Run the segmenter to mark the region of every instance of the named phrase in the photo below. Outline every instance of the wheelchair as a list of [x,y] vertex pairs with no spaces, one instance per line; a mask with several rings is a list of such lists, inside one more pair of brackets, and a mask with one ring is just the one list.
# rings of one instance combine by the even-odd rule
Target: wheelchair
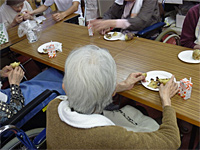
[[60,93],[54,90],[49,90],[47,89],[29,103],[23,108],[15,115],[13,117],[2,123],[0,130],[1,140],[1,149],[27,149],[45,149],[46,147],[46,131],[45,126],[39,128],[31,129],[25,132],[18,127],[16,126],[18,122],[24,118],[28,114],[37,107],[39,109],[44,109],[44,105],[42,104],[48,97],[52,96],[56,97],[56,96],[60,95]]
[[[154,24],[142,30],[137,33],[136,32],[136,36],[149,39],[161,42],[166,43],[177,45],[180,45],[180,37],[176,31],[169,27],[165,27],[166,23],[164,21],[164,17],[165,19],[164,13],[162,15],[161,13],[162,21]],[[162,4],[161,8],[163,9],[164,12],[165,7],[165,0],[162,0]],[[151,33],[155,33],[155,31],[157,31],[158,35],[155,36],[155,35],[152,36]],[[150,34],[151,36],[149,36]]]

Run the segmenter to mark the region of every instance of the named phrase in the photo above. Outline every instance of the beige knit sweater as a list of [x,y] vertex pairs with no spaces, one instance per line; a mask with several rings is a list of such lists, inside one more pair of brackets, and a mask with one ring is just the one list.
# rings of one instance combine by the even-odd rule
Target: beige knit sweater
[[47,140],[47,148],[50,149],[171,149],[178,149],[180,145],[180,139],[179,130],[177,125],[176,116],[174,109],[170,106],[166,106],[163,111],[163,121],[162,119],[163,124],[161,125],[159,130],[154,132],[148,133],[138,133],[140,132],[135,133],[131,131],[128,131],[122,127],[117,126],[113,126],[97,127],[89,129],[81,129],[73,127],[61,121],[58,115],[58,111],[57,109],[60,102],[59,98],[51,101],[47,109],[47,134],[46,132]]

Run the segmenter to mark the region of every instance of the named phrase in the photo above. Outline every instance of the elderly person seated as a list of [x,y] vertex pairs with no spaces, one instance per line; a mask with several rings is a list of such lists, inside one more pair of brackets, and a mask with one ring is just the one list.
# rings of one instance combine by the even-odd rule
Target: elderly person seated
[[200,4],[193,6],[188,12],[184,21],[182,30],[181,35],[181,45],[185,47],[196,49],[200,49]]
[[[159,91],[163,108],[163,121],[160,127],[152,132],[136,132],[128,130],[125,127],[118,125],[122,123],[116,121],[118,116],[113,116],[112,120],[104,114],[104,108],[112,102],[112,97],[113,93],[120,92],[132,89],[137,81],[144,80],[145,77],[140,73],[131,73],[126,80],[121,82],[116,85],[116,65],[114,60],[108,51],[93,45],[88,45],[73,51],[68,57],[65,64],[65,73],[63,81],[63,88],[68,96],[60,96],[49,103],[47,110],[47,130],[46,134],[47,138],[47,148],[50,149],[135,149],[178,149],[180,145],[180,137],[176,119],[176,114],[174,110],[171,106],[171,102],[170,98],[176,94],[178,90],[178,85],[174,83],[173,76],[165,86],[161,85]],[[144,119],[143,116],[139,117],[141,115],[139,111],[134,115],[135,111],[131,113],[136,117],[137,120],[128,119],[133,125],[133,129],[137,126],[141,126],[140,121]],[[127,117],[124,111],[122,116]],[[121,112],[123,108],[116,112]],[[148,127],[148,122],[146,122],[146,126]]]
[[81,4],[81,0],[45,0],[44,4],[42,5],[38,8],[31,12],[28,13],[32,15],[35,14],[37,14],[43,12],[49,8],[49,7],[55,3],[57,7],[59,12],[52,15],[53,19],[58,22],[59,21],[60,21],[71,14],[76,13],[82,15]]
[[[0,89],[0,124],[13,116],[26,105],[37,96],[47,89],[53,90],[57,90],[60,94],[64,94],[64,92],[62,89],[62,82],[63,74],[57,71],[56,69],[50,68],[40,73],[35,77],[31,80],[20,83],[23,78],[24,74],[24,71],[18,66],[14,68],[10,65],[6,66],[0,70],[0,77],[6,78],[7,76],[10,86],[10,88],[4,89]],[[51,96],[45,100],[44,105],[45,107],[45,103],[54,98],[54,96]]]
[[4,23],[7,29],[11,28],[19,24],[23,21],[30,19],[34,19],[32,18],[34,17],[27,13],[27,11],[32,11],[32,9],[29,3],[25,0],[6,0],[4,4],[0,7],[0,23]]
[[159,5],[157,0],[115,0],[115,2],[105,14],[104,13],[103,19],[92,20],[90,23],[92,24],[94,29],[102,34],[104,34],[112,28],[120,28],[124,30],[133,31],[137,31],[141,30],[160,21],[160,16]]

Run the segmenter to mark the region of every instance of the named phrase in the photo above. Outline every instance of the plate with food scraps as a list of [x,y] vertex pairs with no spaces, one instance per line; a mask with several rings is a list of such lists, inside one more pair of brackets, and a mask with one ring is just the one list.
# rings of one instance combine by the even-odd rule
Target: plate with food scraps
[[[196,50],[198,51],[195,50],[195,53],[194,52],[194,50],[187,50],[183,51],[178,54],[178,58],[182,61],[188,63],[200,63],[200,50]],[[194,60],[198,58],[199,58],[199,60]],[[194,53],[194,57],[193,54],[193,52]]]
[[[169,72],[156,70],[157,71],[151,71],[147,72],[147,77],[146,75],[145,81],[141,81],[142,85],[148,89],[155,91],[159,91],[159,87],[160,83],[166,84],[172,76],[171,72],[170,74]],[[176,80],[174,77],[174,81],[176,82]]]
[[104,37],[105,40],[113,41],[118,40],[125,40],[125,35],[120,32],[109,32],[105,34]]
[[48,50],[55,50],[62,51],[62,44],[58,42],[49,42],[47,43],[46,43],[42,45],[39,47],[38,47],[37,51],[40,53],[48,53]]

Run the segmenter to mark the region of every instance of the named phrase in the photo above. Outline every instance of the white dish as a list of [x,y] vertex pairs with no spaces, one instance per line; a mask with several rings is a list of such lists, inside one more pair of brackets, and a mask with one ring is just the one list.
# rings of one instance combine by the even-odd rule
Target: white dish
[[125,35],[120,32],[116,32],[117,34],[118,35],[114,36],[113,35],[114,32],[109,32],[106,34],[111,34],[112,37],[111,38],[107,38],[105,34],[104,37],[104,39],[107,40],[111,41],[118,40],[125,40]]
[[200,60],[195,60],[192,58],[193,50],[185,50],[187,51],[183,51],[178,54],[178,57],[181,61],[189,63],[200,63]]
[[[155,89],[148,86],[150,82],[150,80],[152,77],[155,81],[156,79],[156,77],[163,78],[171,78],[172,76],[172,74],[168,72],[164,71],[159,71],[155,70],[157,71],[151,71],[147,72],[147,74],[146,79],[145,77],[146,82],[142,82],[141,80],[142,85],[148,89],[155,91],[159,91],[159,89],[157,88]],[[176,82],[176,79],[173,80]]]
[[56,48],[58,44],[59,45],[61,43],[57,42],[49,42],[47,43],[46,43],[42,45],[39,47],[38,47],[37,51],[40,53],[49,53],[46,51],[43,50],[47,48],[46,47],[52,44],[55,45]]

